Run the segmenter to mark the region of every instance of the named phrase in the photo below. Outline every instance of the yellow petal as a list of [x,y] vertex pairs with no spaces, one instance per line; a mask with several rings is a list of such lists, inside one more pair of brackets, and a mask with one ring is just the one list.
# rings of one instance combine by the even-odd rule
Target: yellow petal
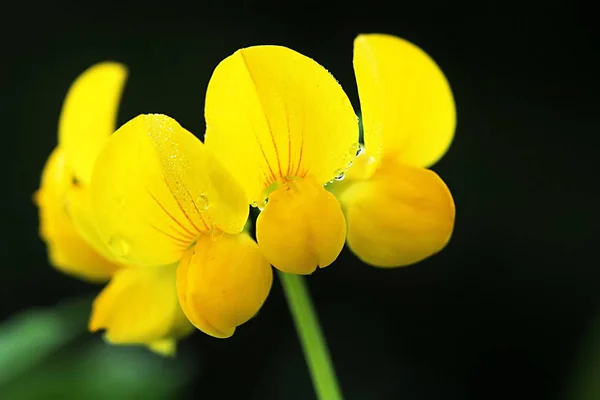
[[65,163],[64,151],[57,147],[50,156],[44,168],[40,188],[35,195],[35,201],[39,208],[40,226],[40,235],[47,244],[50,262],[53,266],[66,273],[90,281],[103,281],[109,278],[119,267],[110,262],[95,251],[93,247],[80,236],[67,212],[66,195],[73,187],[73,172]]
[[320,184],[325,184],[343,171],[355,156],[358,145],[358,124],[351,103],[340,86],[327,70],[311,59],[285,47],[275,46],[257,46],[239,50],[221,62],[214,71],[207,90],[205,113],[207,128],[205,142],[232,173],[244,186],[250,202],[260,203],[265,197],[264,190],[276,181],[282,181],[287,177],[301,177],[312,174]]
[[140,115],[124,125],[113,134],[98,157],[94,171],[91,188],[91,200],[98,231],[118,259],[136,265],[163,265],[177,262],[199,234],[215,227],[225,232],[236,233],[242,230],[248,215],[248,205],[242,190],[195,136],[183,128],[173,119],[163,115]]
[[353,182],[343,193],[340,199],[343,205],[348,226],[348,245],[360,259],[369,264],[382,267],[404,266],[418,262],[438,252],[445,247],[453,231],[455,212],[454,202],[448,188],[438,175],[429,170],[390,162],[386,162],[368,181]]
[[94,302],[89,327],[92,332],[102,329],[106,330],[105,338],[111,343],[120,344],[141,344],[156,345],[158,340],[180,336],[182,332],[188,332],[190,325],[185,317],[178,302],[176,290],[176,265],[140,268],[138,267],[124,267],[115,274],[108,285],[99,295]]
[[177,273],[177,289],[181,306],[189,320],[199,329],[209,335],[219,338],[226,338],[232,336],[237,326],[246,322],[257,313],[268,295],[272,282],[272,269],[260,252],[257,245],[246,233],[235,235],[224,234],[218,237],[203,234],[193,248],[188,251],[180,262]]
[[79,235],[100,255],[111,262],[118,263],[118,259],[114,255],[109,247],[101,238],[94,221],[90,198],[90,189],[80,184],[72,187],[68,190],[65,197],[66,205],[66,209],[69,216]]
[[310,274],[318,267],[325,267],[329,265],[337,258],[343,247],[346,235],[346,226],[341,207],[337,199],[320,185],[307,179],[285,182],[279,186],[271,195],[268,203],[257,219],[256,228],[257,240],[262,252],[270,263],[281,271],[300,274]]
[[124,65],[113,62],[105,62],[94,65],[84,72],[74,81],[69,90],[64,102],[59,122],[59,143],[66,153],[69,163],[73,168],[79,181],[85,184],[89,184],[94,163],[97,156],[109,135],[114,132],[120,98],[127,75],[127,70]]
[[410,42],[393,36],[380,34],[358,35],[354,43],[354,67],[360,99],[365,145],[368,154],[378,159],[384,156],[396,157],[404,163],[416,166],[430,166],[443,156],[452,141],[456,123],[456,113],[454,99],[449,85],[443,73],[433,60],[422,50]]
[[148,344],[148,348],[152,351],[162,356],[171,357],[175,355],[177,341],[172,338],[167,338],[155,341]]

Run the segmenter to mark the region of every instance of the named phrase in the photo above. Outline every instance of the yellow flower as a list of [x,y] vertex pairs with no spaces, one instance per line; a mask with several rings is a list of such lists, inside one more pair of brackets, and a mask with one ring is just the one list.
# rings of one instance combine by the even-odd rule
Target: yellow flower
[[166,355],[174,354],[176,347],[176,341],[191,332],[192,328],[179,305],[175,287],[176,277],[176,264],[154,268],[134,267],[125,267],[119,270],[112,278],[110,282],[94,301],[92,314],[89,324],[91,332],[106,328],[105,339],[109,342],[115,344],[146,344],[151,350]]
[[[150,272],[146,282],[134,281],[141,293],[152,295],[151,282],[159,283],[164,291],[148,301],[132,298],[129,292],[118,289],[135,279],[123,278],[122,282],[114,283],[114,292],[97,301],[95,312],[106,323],[112,325],[116,336],[118,330],[132,335],[131,322],[112,313],[110,304],[123,298],[135,305],[136,315],[153,316],[162,320],[145,321],[144,329],[160,332],[169,319],[161,296],[172,298],[166,292],[177,293],[183,312],[197,328],[212,336],[222,338],[231,336],[237,327],[255,315],[267,297],[272,283],[272,269],[260,253],[257,244],[243,231],[249,209],[243,190],[197,138],[172,119],[163,115],[140,115],[123,125],[111,136],[96,160],[91,181],[91,201],[94,219],[100,237],[120,262],[133,265],[140,269],[161,274],[172,266],[177,266],[177,281],[156,277]],[[145,340],[145,332],[140,332],[137,340]]]
[[[98,154],[114,130],[120,96],[127,74],[125,67],[116,63],[106,62],[95,65],[80,75],[70,88],[64,103],[59,122],[59,143],[50,156],[43,170],[40,189],[36,193],[34,198],[39,207],[40,221],[40,233],[48,247],[50,263],[63,272],[90,281],[100,282],[112,278],[109,284],[96,299],[90,323],[90,330],[106,329],[106,340],[115,343],[136,343],[145,344],[155,351],[164,354],[171,354],[175,348],[175,339],[189,331],[190,325],[181,310],[174,289],[176,266],[164,267],[160,269],[146,269],[124,266],[113,256],[111,251],[101,240],[92,217],[89,191],[92,169]],[[154,306],[154,313],[140,313],[139,303],[154,305],[160,299],[160,307]]]
[[456,122],[456,111],[451,89],[441,70],[425,52],[405,40],[390,35],[370,34],[358,36],[354,43],[354,67],[361,105],[365,147],[346,174],[344,181],[337,183],[333,189],[342,203],[348,228],[347,243],[357,256],[365,262],[380,267],[404,266],[417,262],[441,250],[449,240],[454,227],[455,209],[451,193],[438,175],[427,169],[444,155],[453,138]]
[[91,281],[102,281],[108,279],[118,268],[107,249],[98,239],[90,224],[88,191],[91,168],[98,152],[106,139],[113,132],[121,91],[127,75],[126,69],[120,64],[107,62],[95,65],[80,75],[70,88],[64,103],[59,122],[59,143],[50,156],[43,170],[40,189],[36,193],[34,198],[39,208],[40,220],[40,234],[48,246],[50,263],[63,272]]
[[310,274],[318,267],[326,267],[334,261],[343,247],[346,235],[346,223],[338,200],[323,187],[343,173],[355,156],[358,148],[358,122],[350,101],[334,78],[318,63],[292,50],[277,46],[257,46],[239,50],[221,62],[214,71],[207,90],[205,114],[207,126],[205,144],[228,169],[241,185],[247,202],[263,209],[257,220],[256,231],[257,240],[262,252],[271,264],[282,271],[303,274]]

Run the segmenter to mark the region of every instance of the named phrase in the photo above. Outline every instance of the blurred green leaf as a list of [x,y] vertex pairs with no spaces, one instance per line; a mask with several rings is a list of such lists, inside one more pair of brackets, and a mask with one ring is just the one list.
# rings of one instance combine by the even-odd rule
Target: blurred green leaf
[[63,303],[52,309],[44,310],[34,310],[23,313],[0,325],[0,388],[5,384],[38,363],[85,331],[87,318],[90,310],[91,298],[85,298]]
[[0,398],[8,400],[69,399],[152,399],[175,398],[172,393],[188,382],[192,372],[187,363],[177,359],[167,359],[154,354],[142,347],[123,347],[110,345],[95,336],[93,342],[54,359],[15,381],[1,393]]
[[84,335],[91,305],[91,297],[65,303],[51,309],[27,311],[0,325],[0,400],[75,399],[149,399],[174,398],[174,393],[188,381],[194,371],[190,362],[180,356],[173,359],[159,356],[140,346],[114,346],[104,342],[98,335]]
[[566,399],[571,400],[596,400],[600,399],[600,317],[598,317],[587,334],[585,336],[576,359],[576,364],[573,369],[574,371],[572,383],[568,390]]

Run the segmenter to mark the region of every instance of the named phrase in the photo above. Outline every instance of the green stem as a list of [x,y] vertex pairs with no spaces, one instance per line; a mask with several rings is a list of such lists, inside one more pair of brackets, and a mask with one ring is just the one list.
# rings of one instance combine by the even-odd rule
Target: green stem
[[313,384],[318,398],[322,400],[339,400],[343,399],[335,373],[325,339],[321,328],[303,276],[278,272],[288,303],[310,372]]

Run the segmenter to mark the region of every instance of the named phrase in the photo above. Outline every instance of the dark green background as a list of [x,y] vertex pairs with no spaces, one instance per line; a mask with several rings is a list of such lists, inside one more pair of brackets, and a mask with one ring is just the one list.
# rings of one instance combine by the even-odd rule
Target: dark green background
[[[36,306],[51,306],[62,300],[100,289],[62,275],[47,265],[45,248],[37,233],[37,211],[31,199],[47,156],[55,145],[58,116],[67,88],[78,74],[97,61],[117,60],[131,69],[119,115],[119,125],[141,113],[166,113],[197,135],[202,135],[204,92],[214,66],[238,48],[260,44],[283,44],[316,59],[336,76],[359,111],[352,66],[352,41],[359,32],[393,33],[417,43],[441,65],[453,89],[458,109],[458,131],[449,153],[434,168],[452,189],[457,209],[455,235],[442,254],[405,269],[381,270],[360,264],[346,249],[335,264],[308,279],[347,399],[439,399],[574,398],[567,392],[582,353],[592,352],[585,341],[600,306],[600,270],[596,253],[600,235],[596,137],[598,133],[598,37],[591,14],[574,2],[527,10],[524,3],[480,10],[454,3],[428,3],[418,8],[409,3],[341,2],[333,4],[278,2],[211,3],[197,1],[194,8],[150,3],[96,7],[84,5],[14,3],[15,10],[3,12],[1,73],[2,191],[2,266],[0,278],[0,319]],[[180,354],[202,365],[179,395],[184,398],[309,399],[314,396],[280,286],[275,282],[270,296],[259,316],[240,328],[231,340],[216,340],[198,332],[181,343]]]

